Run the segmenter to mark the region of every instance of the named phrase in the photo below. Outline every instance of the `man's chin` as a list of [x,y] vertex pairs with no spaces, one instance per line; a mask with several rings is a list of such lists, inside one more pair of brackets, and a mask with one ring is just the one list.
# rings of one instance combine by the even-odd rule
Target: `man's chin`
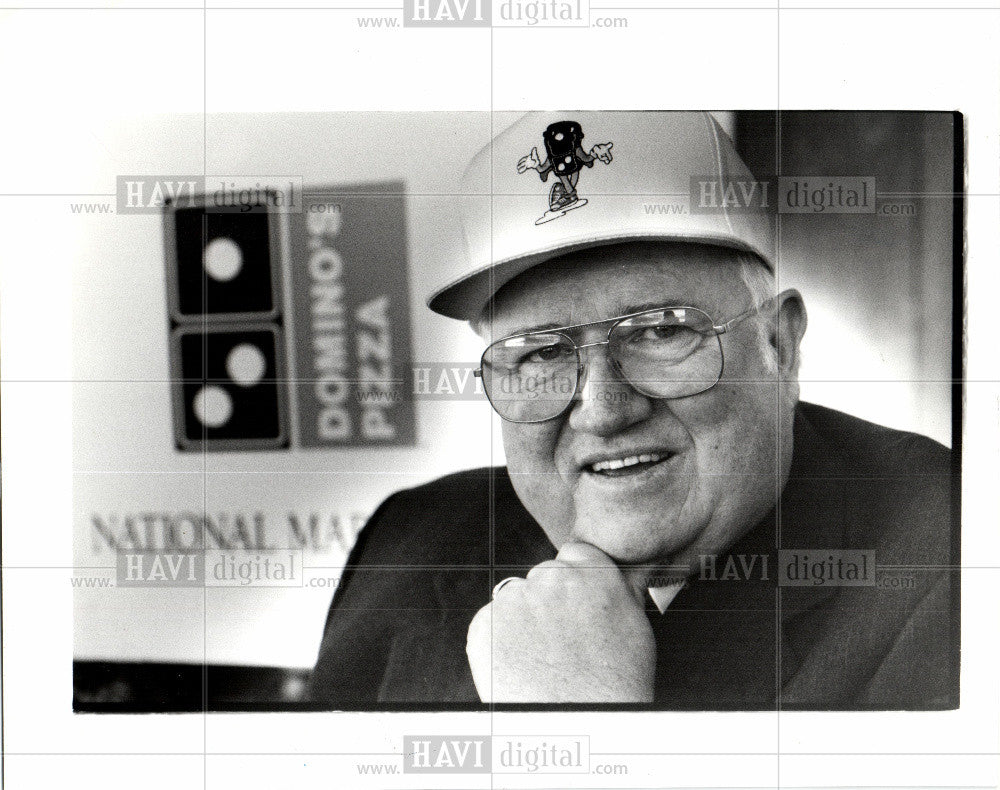
[[681,540],[656,540],[657,535],[650,536],[648,531],[641,528],[625,529],[609,535],[605,530],[589,529],[585,527],[573,531],[571,539],[584,541],[600,549],[621,566],[645,566],[661,568],[670,564],[671,558],[689,546],[691,541]]

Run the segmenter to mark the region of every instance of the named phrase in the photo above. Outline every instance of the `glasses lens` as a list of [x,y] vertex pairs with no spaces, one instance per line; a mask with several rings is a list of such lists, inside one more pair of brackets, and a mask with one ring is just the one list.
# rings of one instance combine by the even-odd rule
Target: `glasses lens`
[[572,400],[577,384],[578,360],[575,348],[569,338],[558,333],[542,333],[508,338],[493,344],[486,350],[482,362],[484,388],[495,410],[505,419],[515,422],[534,422],[552,418],[561,413]]
[[691,308],[674,308],[646,313],[619,323],[612,331],[610,342],[612,353],[622,373],[632,386],[644,394],[660,398],[672,398],[689,396],[708,390],[717,383],[721,375],[723,362],[721,344],[717,335],[711,332],[712,321],[704,312]]

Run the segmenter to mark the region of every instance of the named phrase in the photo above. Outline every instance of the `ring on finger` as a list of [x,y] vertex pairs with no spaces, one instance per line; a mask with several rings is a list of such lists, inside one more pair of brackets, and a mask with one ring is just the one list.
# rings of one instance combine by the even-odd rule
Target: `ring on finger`
[[504,586],[511,582],[521,580],[521,577],[511,576],[503,579],[495,585],[492,592],[491,599],[495,599],[497,595],[501,590]]

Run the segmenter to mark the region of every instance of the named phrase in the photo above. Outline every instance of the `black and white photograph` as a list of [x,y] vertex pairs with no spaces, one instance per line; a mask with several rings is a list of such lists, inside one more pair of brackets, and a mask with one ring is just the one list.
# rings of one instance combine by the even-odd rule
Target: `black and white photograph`
[[[175,53],[84,96],[68,62],[4,81],[11,106],[27,114],[29,82],[66,105],[7,129],[1,282],[4,781],[12,786],[401,788],[978,788],[1000,787],[996,476],[1000,471],[1000,373],[994,341],[1000,109],[996,66],[1000,9],[696,9],[406,0],[401,7],[15,9],[0,24],[0,63],[8,64],[53,23],[72,42],[74,19],[106,41],[183,39]],[[906,50],[890,33],[898,16],[928,61],[877,79],[877,45]],[[821,20],[856,35],[806,76],[801,56],[824,35]],[[229,57],[257,35],[290,57]],[[691,55],[717,33],[719,49],[687,84]],[[114,56],[95,45],[71,49],[98,67]],[[654,76],[658,36],[679,46]],[[941,25],[969,36],[934,52]],[[745,64],[725,51],[753,33]]]
[[[218,117],[208,120],[226,172],[291,172],[308,140],[326,140],[323,173],[262,179],[119,176],[117,216],[134,227],[126,256],[118,233],[101,239],[75,319],[80,381],[74,400],[75,454],[76,480],[76,564],[115,569],[74,590],[74,706],[83,711],[154,711],[304,706],[348,710],[475,708],[486,703],[633,706],[667,710],[948,709],[958,706],[959,467],[952,459],[961,404],[952,381],[960,323],[962,117],[952,112],[556,112],[493,115],[444,113]],[[129,325],[100,302],[127,269],[150,309]],[[415,157],[400,154],[408,140],[461,140]],[[262,145],[232,157],[252,128]],[[117,370],[134,370],[134,381],[106,386]]]

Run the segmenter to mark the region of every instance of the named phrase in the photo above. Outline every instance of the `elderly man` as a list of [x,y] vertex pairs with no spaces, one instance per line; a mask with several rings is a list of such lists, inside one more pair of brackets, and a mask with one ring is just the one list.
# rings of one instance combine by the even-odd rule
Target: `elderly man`
[[[429,299],[432,310],[471,323],[486,345],[478,374],[502,425],[507,467],[460,473],[392,496],[378,509],[360,536],[332,606],[311,687],[313,699],[329,707],[365,709],[410,702],[429,709],[496,703],[632,703],[666,709],[945,708],[958,705],[951,572],[952,468],[949,451],[925,437],[894,431],[798,400],[797,370],[807,314],[799,292],[775,289],[772,216],[744,209],[658,214],[642,209],[652,196],[688,194],[693,181],[708,180],[719,188],[753,179],[711,115],[693,113],[530,114],[495,139],[470,166],[471,194],[493,173],[492,196],[467,206],[468,268]],[[575,201],[549,207],[536,179],[525,178],[524,153],[545,135],[548,169],[573,165]],[[915,584],[905,591],[876,583],[876,566],[906,566]],[[556,136],[568,127],[576,131],[563,161]],[[602,141],[587,150],[584,130]]]

